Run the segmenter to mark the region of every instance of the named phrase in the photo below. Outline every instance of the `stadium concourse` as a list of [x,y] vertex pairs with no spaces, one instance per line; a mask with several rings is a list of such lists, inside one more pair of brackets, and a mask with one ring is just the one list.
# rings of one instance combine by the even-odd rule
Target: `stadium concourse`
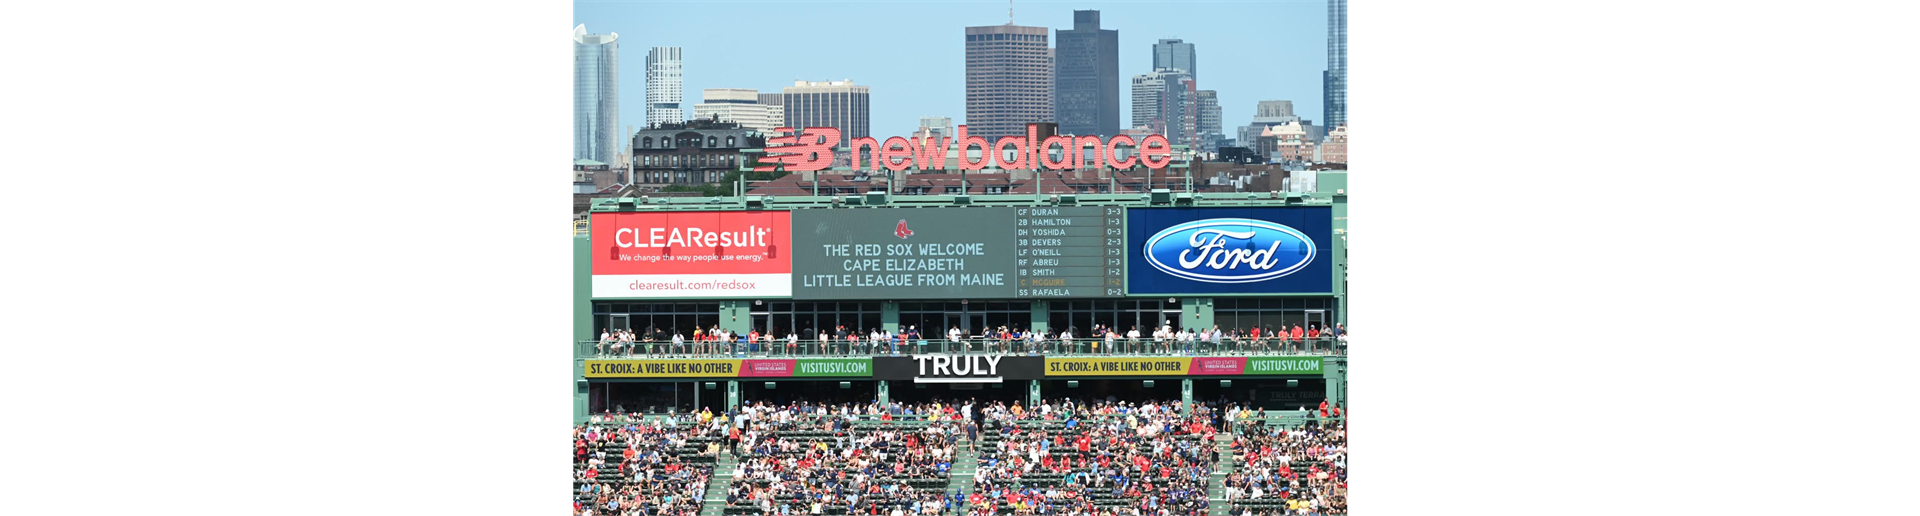
[[575,428],[575,516],[789,516],[802,515],[935,516],[1163,516],[1186,515],[1269,516],[1346,514],[1345,420],[1338,406],[1323,406],[1309,417],[1276,417],[1264,408],[1224,402],[1126,401],[1116,399],[1046,400],[1038,404],[971,399],[914,403],[841,400],[779,404],[747,400],[736,410],[718,412],[597,415]]

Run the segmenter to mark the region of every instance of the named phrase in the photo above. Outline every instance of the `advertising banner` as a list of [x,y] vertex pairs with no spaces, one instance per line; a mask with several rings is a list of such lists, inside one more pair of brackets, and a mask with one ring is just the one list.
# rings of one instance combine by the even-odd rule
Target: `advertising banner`
[[1332,294],[1332,207],[1210,207],[1206,208],[1137,208],[1127,210],[1128,256],[1127,264],[1128,294]]
[[1046,358],[1046,376],[1140,375],[1187,375],[1192,359],[1183,357],[1129,357],[1125,358]]
[[1323,372],[1322,357],[1121,357],[1117,358],[1049,358],[1045,360],[1046,376],[1139,376],[1162,375],[1212,376],[1262,375],[1319,375]]
[[588,378],[733,378],[844,377],[867,377],[873,374],[872,358],[854,358],[748,359],[719,359],[713,360],[685,359],[597,360],[586,360],[584,376]]
[[866,209],[797,210],[793,212],[794,244],[791,292],[795,300],[832,299],[958,299],[1007,298],[1016,295],[1015,211],[1008,209],[968,208],[876,208]]
[[674,212],[592,213],[590,221],[592,296],[596,298],[783,297],[791,293],[792,283],[790,213],[785,211],[736,211],[732,212]]
[[874,357],[873,362],[874,378],[878,380],[911,380],[917,383],[997,383],[1009,380],[1028,380],[1044,378],[1044,358],[1035,356],[959,355],[943,354],[931,354],[902,357]]
[[1309,374],[1314,375],[1322,374],[1324,370],[1323,361],[1321,357],[1247,357],[1247,366],[1245,374],[1252,375],[1278,374],[1283,375]]
[[873,372],[872,358],[836,358],[798,359],[798,363],[792,376],[797,377],[870,377]]
[[743,360],[733,359],[720,359],[718,360],[588,360],[585,364],[584,376],[588,378],[660,378],[683,377],[738,377]]

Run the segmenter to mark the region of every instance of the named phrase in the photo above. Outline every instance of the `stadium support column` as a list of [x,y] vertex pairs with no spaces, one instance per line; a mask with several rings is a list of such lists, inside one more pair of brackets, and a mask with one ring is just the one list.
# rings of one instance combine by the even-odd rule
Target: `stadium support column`
[[576,380],[576,390],[574,396],[574,414],[576,423],[583,422],[589,417],[590,384],[586,379]]
[[1193,393],[1194,384],[1192,378],[1182,379],[1181,391],[1182,399],[1183,415],[1188,415],[1192,414]]
[[1323,377],[1325,381],[1326,398],[1335,403],[1344,405],[1346,401],[1346,377],[1347,362],[1345,357],[1329,356],[1323,358]]
[[1042,384],[1043,380],[1036,379],[1034,380],[1029,380],[1029,386],[1028,407],[1035,407],[1041,404],[1042,398]]
[[750,314],[753,302],[752,300],[721,300],[719,304],[720,312],[718,319],[723,328],[735,334],[744,336],[752,330],[753,319]]
[[875,382],[878,402],[883,405],[890,403],[890,388],[888,382],[884,380],[879,380]]
[[883,301],[881,307],[882,312],[881,317],[882,330],[890,334],[896,334],[903,330],[899,323],[899,302],[890,300],[888,301]]
[[1031,302],[1031,330],[1034,331],[1044,333],[1049,331],[1049,323],[1048,318],[1049,314],[1048,301],[1044,300],[1036,300]]
[[1213,298],[1183,298],[1182,303],[1182,318],[1180,322],[1183,328],[1199,331],[1211,328],[1214,324]]
[[731,410],[737,408],[740,402],[740,385],[738,381],[734,380],[730,380],[726,382],[727,394],[726,409]]

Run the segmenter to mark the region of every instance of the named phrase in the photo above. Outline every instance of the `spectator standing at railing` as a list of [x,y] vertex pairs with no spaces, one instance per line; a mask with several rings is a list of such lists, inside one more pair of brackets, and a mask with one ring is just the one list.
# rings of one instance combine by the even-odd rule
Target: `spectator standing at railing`
[[786,338],[787,355],[793,355],[797,347],[799,336],[798,334],[791,331],[789,331]]
[[603,328],[599,341],[596,346],[596,354],[605,356],[608,346],[612,341],[612,337],[608,329]]

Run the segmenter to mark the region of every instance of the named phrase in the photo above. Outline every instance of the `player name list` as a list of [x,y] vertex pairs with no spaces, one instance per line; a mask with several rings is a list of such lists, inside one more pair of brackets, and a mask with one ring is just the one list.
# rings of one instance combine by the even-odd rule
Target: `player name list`
[[1016,213],[1017,298],[1121,297],[1124,290],[1124,257],[1125,237],[1123,229],[1124,207],[1031,207],[1018,209]]

